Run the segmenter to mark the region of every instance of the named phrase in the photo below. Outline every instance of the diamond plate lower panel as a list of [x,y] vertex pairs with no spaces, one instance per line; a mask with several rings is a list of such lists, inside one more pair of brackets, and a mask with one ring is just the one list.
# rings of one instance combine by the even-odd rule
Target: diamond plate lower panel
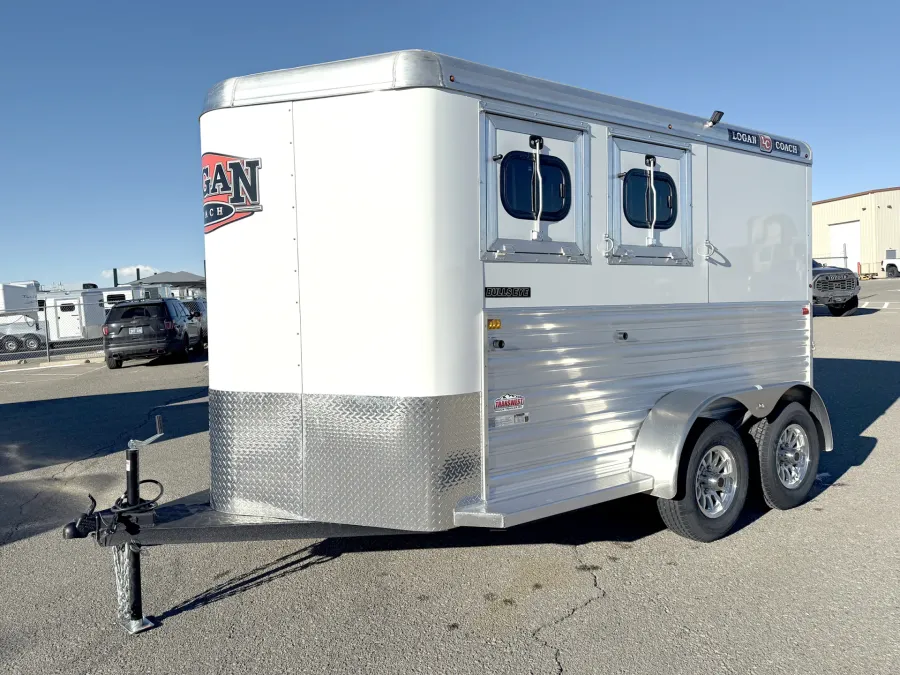
[[453,527],[453,508],[461,498],[480,493],[481,467],[481,439],[480,394],[474,393],[447,397],[381,397],[305,395],[306,424],[305,509],[316,520],[402,529],[433,531]]
[[238,514],[308,519],[327,522],[410,530],[432,531],[452,528],[454,508],[460,499],[481,493],[481,399],[479,393],[440,397],[370,397],[210,391],[210,436],[212,461],[210,499],[215,510]]
[[209,389],[211,465],[210,503],[217,510],[236,514],[291,518],[302,518],[303,502],[303,451],[302,400],[300,394],[221,391]]

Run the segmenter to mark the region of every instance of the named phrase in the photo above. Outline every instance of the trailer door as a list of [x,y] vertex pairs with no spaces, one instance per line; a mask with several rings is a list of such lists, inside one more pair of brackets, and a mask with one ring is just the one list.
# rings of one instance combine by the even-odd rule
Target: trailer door
[[64,340],[79,339],[83,337],[82,331],[83,323],[83,308],[77,300],[63,300],[57,299],[52,302],[52,332],[54,340]]
[[811,253],[809,249],[809,233],[808,167],[799,163],[711,147],[708,162],[709,245],[707,249],[709,268],[709,299],[710,303],[739,302],[804,301],[808,299],[811,268]]

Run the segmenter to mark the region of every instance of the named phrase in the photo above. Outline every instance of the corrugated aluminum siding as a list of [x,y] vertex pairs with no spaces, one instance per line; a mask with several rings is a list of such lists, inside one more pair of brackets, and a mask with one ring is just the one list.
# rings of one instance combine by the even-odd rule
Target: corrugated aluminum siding
[[[773,302],[769,303],[716,304],[548,309],[488,309],[488,317],[502,319],[502,329],[488,331],[488,340],[504,340],[503,349],[489,349],[487,363],[488,433],[487,502],[502,500],[628,471],[637,433],[652,406],[667,393],[685,387],[729,384],[753,386],[790,381],[809,381],[810,318],[802,315],[803,302]],[[495,411],[494,401],[506,395],[523,396],[525,405],[520,409]]]
[[[863,273],[881,273],[881,262],[885,256],[885,251],[892,248],[900,250],[900,188],[891,190],[869,193],[813,204],[812,210],[813,230],[813,258],[830,256],[831,246],[829,226],[858,220],[860,224],[860,260]],[[834,264],[838,261],[830,261]]]

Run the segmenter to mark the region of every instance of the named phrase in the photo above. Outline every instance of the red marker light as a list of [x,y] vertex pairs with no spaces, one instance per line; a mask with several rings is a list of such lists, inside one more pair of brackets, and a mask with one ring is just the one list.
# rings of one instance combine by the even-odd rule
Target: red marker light
[[808,306],[804,306],[802,309],[802,315],[805,316],[809,315],[809,308]]

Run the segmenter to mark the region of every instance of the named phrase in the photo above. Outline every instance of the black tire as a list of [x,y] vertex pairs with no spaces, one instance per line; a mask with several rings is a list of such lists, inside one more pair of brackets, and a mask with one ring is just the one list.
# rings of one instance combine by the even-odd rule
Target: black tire
[[[714,421],[700,433],[692,447],[683,449],[681,469],[679,473],[679,491],[674,499],[657,499],[659,512],[666,526],[676,534],[696,541],[711,542],[724,536],[732,529],[740,514],[746,500],[749,482],[749,469],[746,451],[740,436],[731,425],[722,421]],[[725,489],[729,483],[733,488],[730,500],[718,516],[709,516],[701,507],[699,501],[703,494],[698,494],[698,470],[707,453],[718,447],[724,447],[731,455],[732,482],[721,485]]]
[[826,305],[833,317],[840,317],[852,315],[858,308],[858,296],[854,296],[844,303]]
[[38,336],[34,335],[26,335],[22,340],[23,347],[27,351],[36,351],[40,349],[42,344],[41,340]]
[[185,332],[182,342],[182,347],[178,352],[175,359],[179,362],[188,362],[190,359],[190,340],[189,335]]
[[106,357],[106,362],[107,368],[111,370],[121,368],[122,364],[122,360],[118,359],[111,355]]
[[898,272],[898,268],[894,265],[889,265],[886,269],[886,274],[888,278],[897,278],[900,274]]
[[14,353],[20,350],[21,344],[16,337],[7,335],[2,337],[0,340],[0,350],[5,353]]
[[[796,507],[805,501],[814,483],[819,465],[820,453],[818,428],[812,416],[802,404],[794,402],[784,408],[771,419],[762,419],[748,429],[749,442],[755,444],[759,459],[760,483],[765,501],[772,508],[784,510]],[[806,447],[805,462],[801,462],[796,450],[793,456],[787,456],[783,462],[779,462],[779,441],[791,425],[798,425],[804,431]],[[796,470],[796,476],[789,468],[792,464]],[[794,434],[788,432],[786,441]],[[796,479],[796,483],[792,484],[791,478]],[[748,445],[749,450],[755,449]]]
[[199,338],[193,349],[194,353],[201,353],[204,349],[204,342],[205,338],[202,329],[199,334]]

